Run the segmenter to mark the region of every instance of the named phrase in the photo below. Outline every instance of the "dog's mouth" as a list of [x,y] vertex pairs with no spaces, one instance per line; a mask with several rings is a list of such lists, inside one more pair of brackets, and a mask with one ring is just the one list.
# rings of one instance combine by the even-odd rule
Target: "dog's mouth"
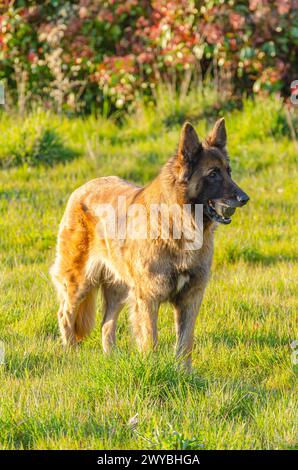
[[208,200],[207,204],[205,206],[205,212],[209,219],[216,222],[224,224],[228,224],[231,223],[231,218],[230,216],[235,213],[236,208],[228,205],[221,201],[217,200]]

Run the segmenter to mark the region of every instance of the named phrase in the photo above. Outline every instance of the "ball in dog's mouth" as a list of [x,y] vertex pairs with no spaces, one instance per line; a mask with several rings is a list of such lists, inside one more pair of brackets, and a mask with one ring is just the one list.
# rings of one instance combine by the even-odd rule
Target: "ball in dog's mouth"
[[232,222],[230,216],[234,213],[236,209],[225,204],[219,201],[213,200],[208,200],[208,204],[206,206],[206,212],[209,218],[214,221],[224,224],[228,224]]

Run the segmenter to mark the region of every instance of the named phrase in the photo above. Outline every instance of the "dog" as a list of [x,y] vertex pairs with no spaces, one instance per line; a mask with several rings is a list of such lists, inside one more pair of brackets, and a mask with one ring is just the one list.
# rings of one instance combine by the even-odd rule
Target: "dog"
[[[229,224],[234,211],[248,202],[249,196],[232,180],[229,159],[226,147],[227,137],[224,117],[216,122],[212,131],[204,141],[200,141],[194,128],[188,121],[183,125],[177,152],[162,168],[158,176],[145,187],[141,187],[114,176],[93,179],[74,191],[69,200],[59,228],[56,259],[50,273],[58,293],[59,302],[58,321],[64,345],[75,345],[91,333],[95,321],[97,292],[101,289],[103,301],[102,338],[103,351],[108,354],[115,345],[116,325],[119,313],[125,304],[129,302],[131,321],[139,349],[143,352],[156,349],[157,343],[157,317],[160,304],[166,301],[170,302],[174,309],[176,333],[176,355],[189,368],[191,363],[195,323],[209,276],[213,253],[214,230],[220,224]],[[188,248],[183,235],[175,238],[172,233],[175,223],[175,216],[169,219],[170,236],[162,238],[161,212],[155,221],[154,237],[135,237],[128,237],[124,230],[121,237],[112,236],[108,231],[112,219],[103,223],[103,209],[115,209],[120,198],[124,203],[119,217],[123,222],[123,215],[127,214],[132,205],[143,208],[146,217],[151,206],[156,205],[181,207],[185,205],[191,209],[188,213],[188,222],[193,228],[197,223],[194,218],[194,207],[201,206],[201,225],[202,241],[200,246]]]

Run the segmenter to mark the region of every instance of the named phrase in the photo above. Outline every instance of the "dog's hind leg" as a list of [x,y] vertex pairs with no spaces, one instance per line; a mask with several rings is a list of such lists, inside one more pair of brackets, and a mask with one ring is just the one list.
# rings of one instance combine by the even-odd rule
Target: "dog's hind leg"
[[75,345],[77,342],[74,328],[76,315],[76,307],[78,306],[72,304],[69,300],[66,295],[64,300],[60,299],[60,304],[58,312],[58,322],[62,340],[63,346],[71,345]]
[[103,309],[102,332],[102,342],[104,353],[110,353],[116,342],[116,327],[119,314],[125,302],[127,295],[127,289],[123,285],[119,284],[103,283],[101,287],[102,287],[103,300]]
[[72,345],[76,344],[76,339],[74,330],[75,314],[74,315],[75,306],[69,302],[69,298],[67,290],[67,285],[66,281],[62,278],[59,272],[59,265],[54,265],[51,269],[50,273],[58,294],[59,303],[59,307],[57,315],[59,328],[61,333],[62,341],[64,345]]

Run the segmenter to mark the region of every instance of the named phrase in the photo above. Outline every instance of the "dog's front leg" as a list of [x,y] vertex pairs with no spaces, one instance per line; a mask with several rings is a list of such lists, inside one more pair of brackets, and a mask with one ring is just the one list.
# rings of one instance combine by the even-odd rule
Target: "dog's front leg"
[[145,300],[138,298],[132,303],[131,313],[131,317],[133,329],[135,334],[138,347],[141,352],[145,352],[156,349],[158,337],[157,332],[158,303],[151,300]]
[[199,292],[196,296],[190,297],[186,299],[184,298],[174,304],[175,321],[176,331],[176,354],[177,358],[181,359],[186,368],[191,369],[191,357],[193,345],[195,323],[203,296],[203,292]]

